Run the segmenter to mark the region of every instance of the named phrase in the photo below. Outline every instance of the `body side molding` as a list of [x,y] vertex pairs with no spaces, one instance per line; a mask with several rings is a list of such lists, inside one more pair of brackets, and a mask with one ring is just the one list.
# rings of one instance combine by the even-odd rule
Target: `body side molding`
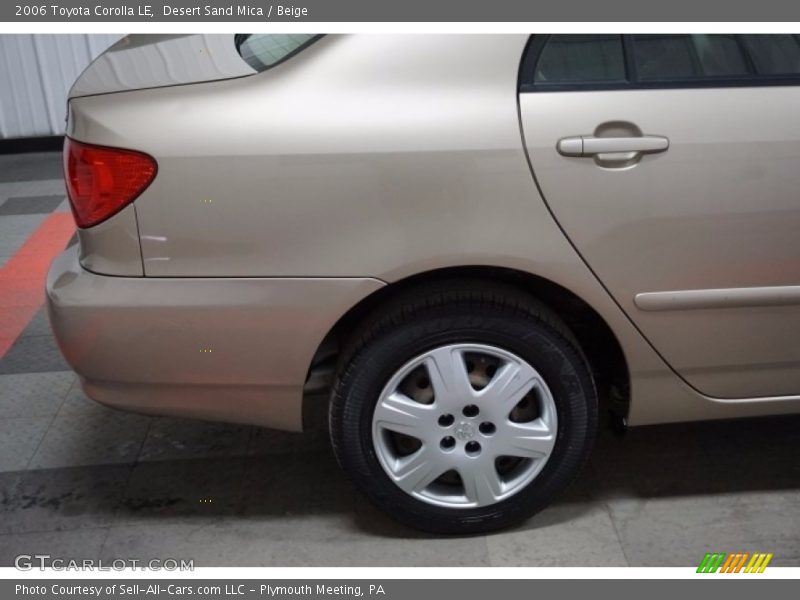
[[642,310],[649,311],[667,311],[767,306],[783,306],[800,305],[800,285],[796,286],[780,286],[716,289],[685,290],[641,293],[637,294],[634,300],[637,307]]

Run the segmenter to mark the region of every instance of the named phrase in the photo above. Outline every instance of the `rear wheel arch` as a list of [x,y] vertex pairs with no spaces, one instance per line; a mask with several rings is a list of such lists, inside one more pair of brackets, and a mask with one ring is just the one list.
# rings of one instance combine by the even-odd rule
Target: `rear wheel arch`
[[474,280],[475,284],[497,283],[512,287],[542,304],[551,311],[565,324],[585,355],[600,396],[602,411],[623,418],[627,416],[630,399],[630,383],[628,365],[622,347],[613,331],[600,314],[576,294],[556,283],[528,272],[500,267],[467,266],[438,269],[419,273],[392,283],[370,294],[348,310],[330,329],[319,345],[309,366],[303,403],[303,429],[318,429],[327,422],[328,400],[327,395],[336,370],[348,345],[365,321],[381,313],[386,307],[416,295],[434,283],[449,280],[461,282]]

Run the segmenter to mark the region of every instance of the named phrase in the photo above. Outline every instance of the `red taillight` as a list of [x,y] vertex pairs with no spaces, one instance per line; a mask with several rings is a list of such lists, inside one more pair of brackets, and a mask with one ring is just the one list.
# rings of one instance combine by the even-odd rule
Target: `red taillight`
[[114,215],[138,197],[154,179],[157,169],[157,163],[151,156],[137,151],[85,144],[66,137],[64,152],[64,166],[67,192],[77,225],[82,228],[94,226]]

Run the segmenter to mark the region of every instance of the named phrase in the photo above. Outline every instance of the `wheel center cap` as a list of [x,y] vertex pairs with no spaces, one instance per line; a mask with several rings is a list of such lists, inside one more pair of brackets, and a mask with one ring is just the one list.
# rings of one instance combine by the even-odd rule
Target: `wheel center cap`
[[456,427],[454,431],[456,437],[461,440],[467,440],[471,439],[475,436],[476,430],[474,425],[468,422],[461,421]]

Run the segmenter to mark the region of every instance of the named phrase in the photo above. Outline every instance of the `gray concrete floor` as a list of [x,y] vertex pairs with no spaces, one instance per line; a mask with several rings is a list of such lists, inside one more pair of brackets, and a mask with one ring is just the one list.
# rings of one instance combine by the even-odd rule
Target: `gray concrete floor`
[[[0,361],[0,566],[10,565],[17,554],[45,553],[66,558],[192,558],[197,566],[447,566],[451,565],[540,566],[696,566],[706,551],[773,551],[773,565],[800,565],[800,467],[797,460],[800,425],[798,417],[663,426],[630,430],[622,439],[602,431],[593,458],[571,490],[555,504],[518,528],[487,536],[447,537],[427,535],[399,526],[370,506],[339,473],[324,434],[290,434],[248,427],[132,415],[105,408],[87,400],[56,348],[41,310]],[[0,267],[18,248],[64,192],[55,176],[55,156],[0,157]]]

